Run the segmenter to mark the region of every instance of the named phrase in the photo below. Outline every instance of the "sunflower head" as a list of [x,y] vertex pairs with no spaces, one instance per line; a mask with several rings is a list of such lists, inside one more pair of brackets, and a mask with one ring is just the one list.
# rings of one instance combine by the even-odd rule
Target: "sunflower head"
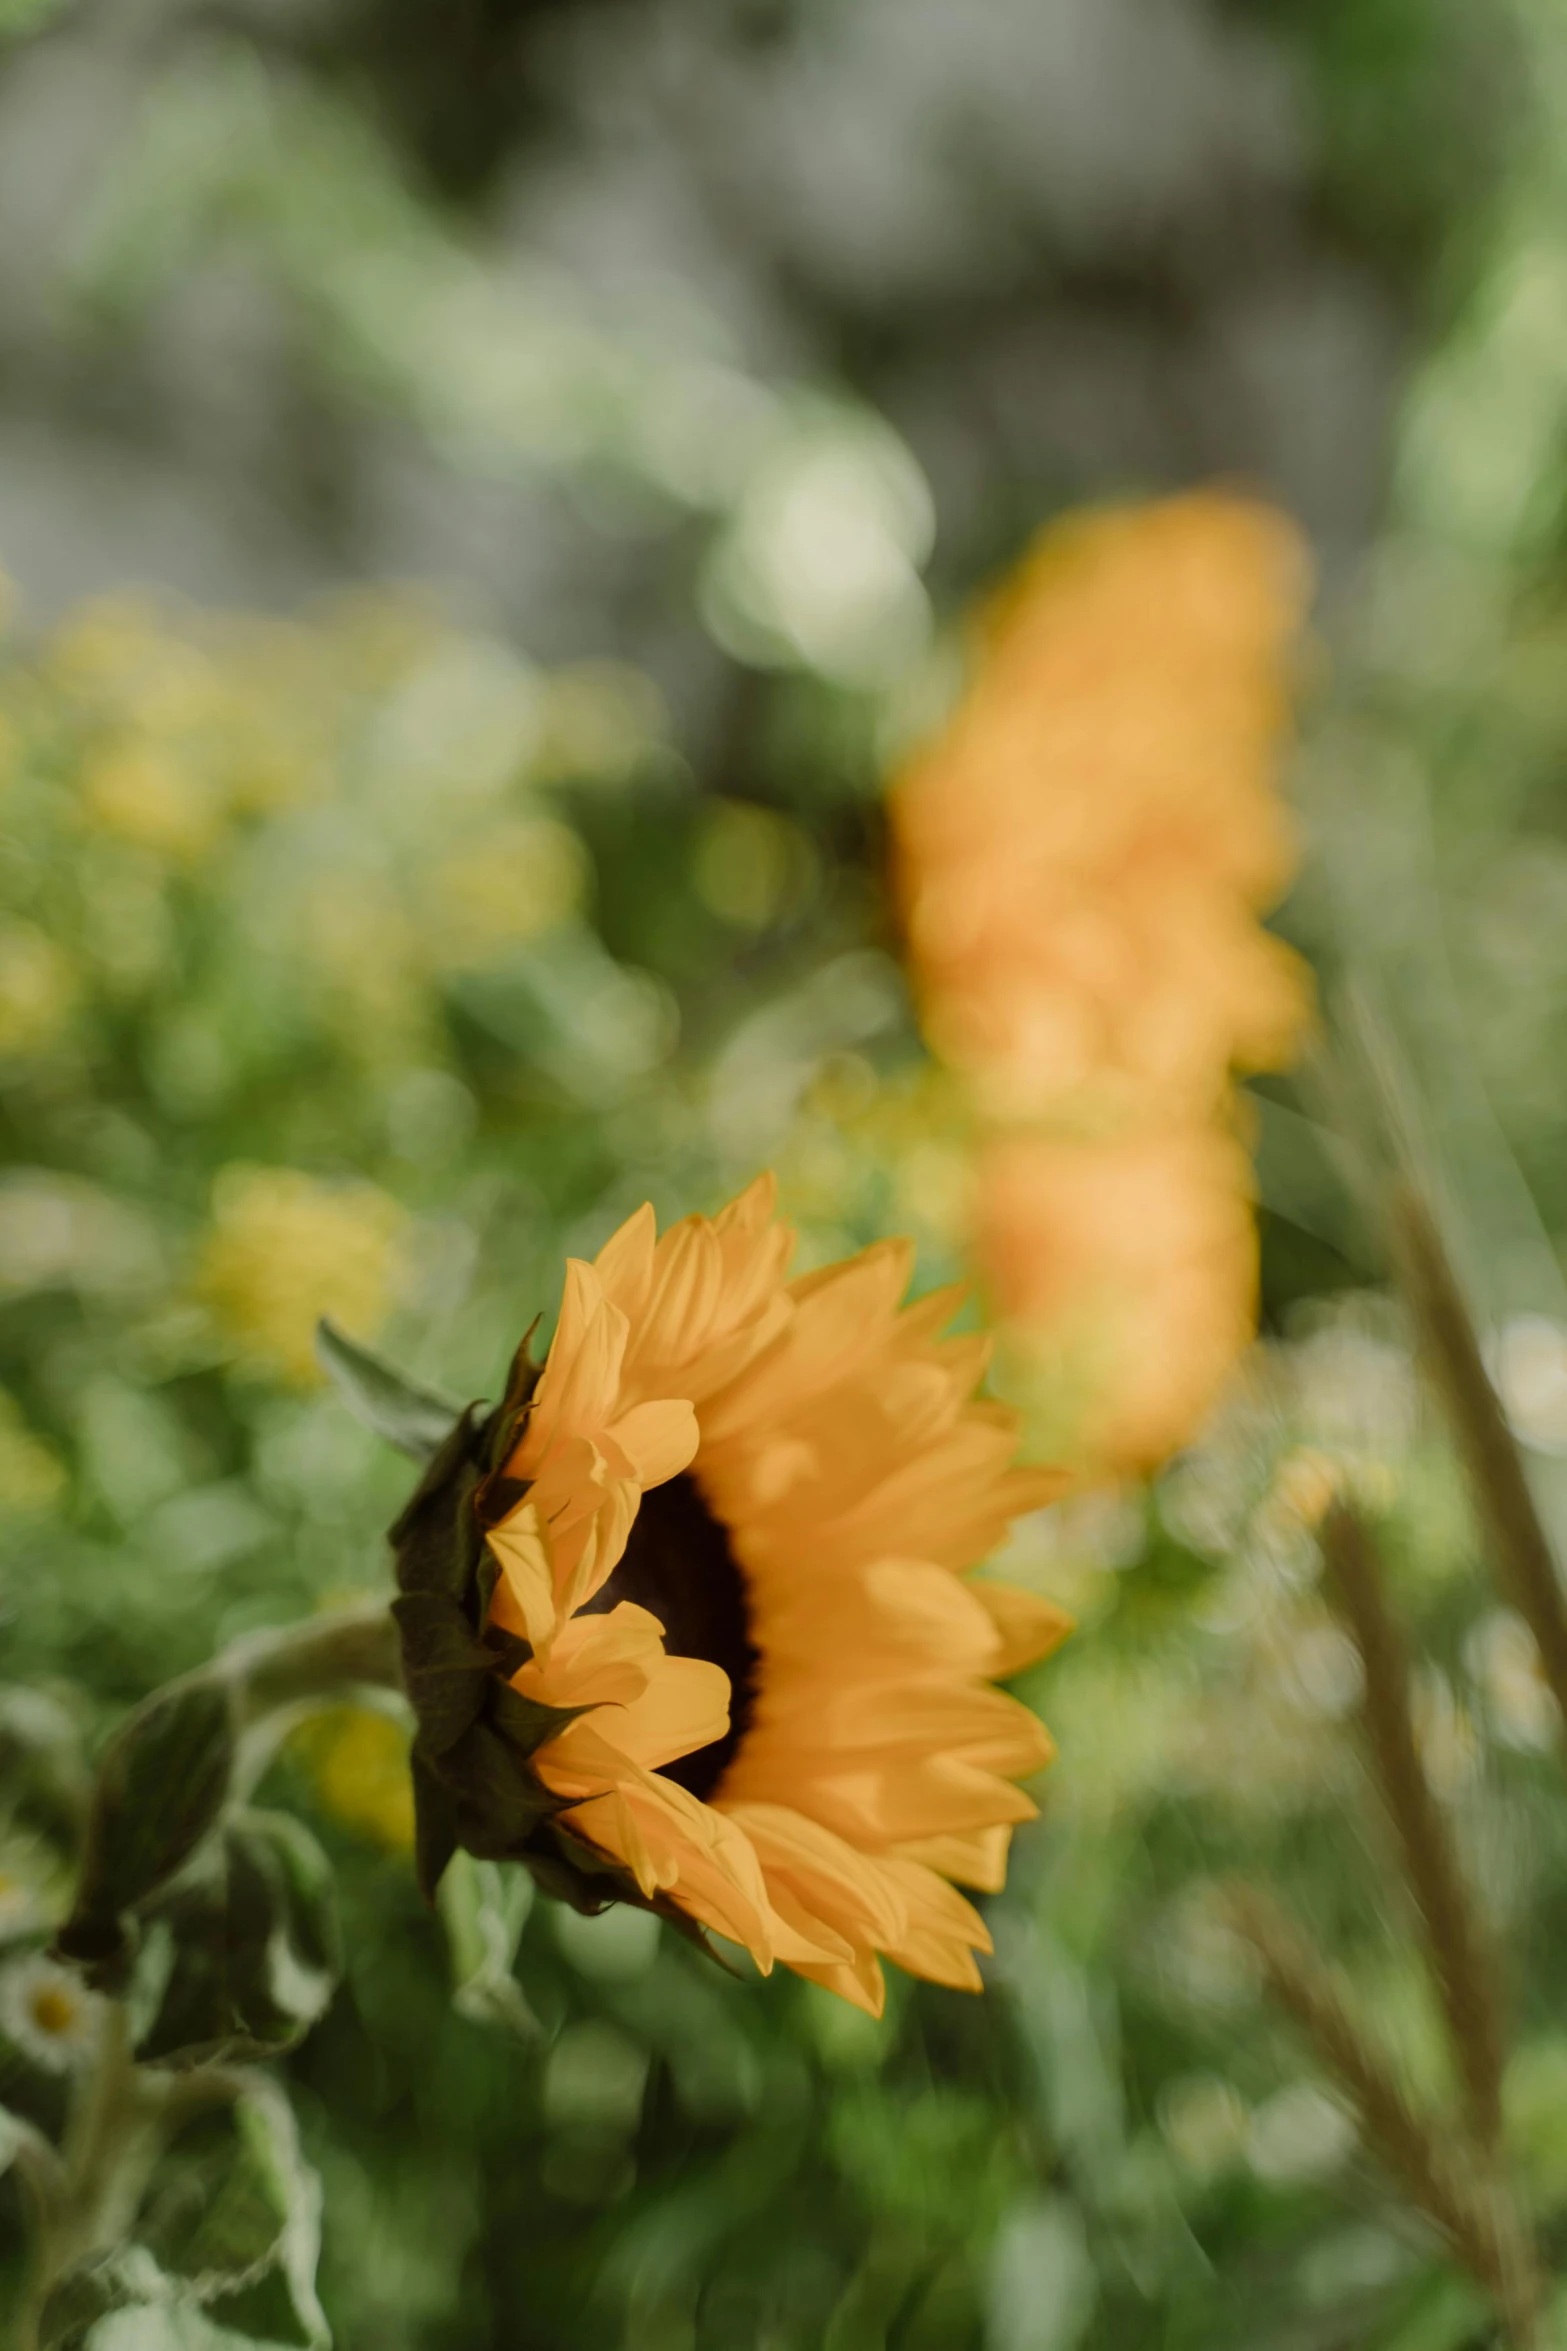
[[1052,1649],[1068,1625],[1046,1601],[968,1572],[996,1546],[1010,1518],[1059,1492],[1058,1474],[1016,1468],[1013,1417],[975,1394],[986,1360],[983,1339],[941,1336],[958,1302],[951,1292],[903,1304],[912,1253],[899,1242],[790,1282],[791,1239],[764,1178],[712,1220],[691,1216],[659,1236],[649,1207],[633,1215],[592,1262],[570,1261],[558,1325],[542,1370],[522,1351],[500,1407],[459,1419],[395,1530],[407,1679],[419,1722],[414,1761],[420,1876],[431,1887],[454,1847],[524,1861],[546,1887],[588,1910],[622,1898],[745,1946],[765,1972],[780,1961],[879,2013],[882,1955],[938,1982],[975,1987],[987,1930],[958,1887],[998,1888],[1013,1827],[1036,1809],[1017,1783],[1051,1759],[1050,1739],[1030,1710],[993,1685]]

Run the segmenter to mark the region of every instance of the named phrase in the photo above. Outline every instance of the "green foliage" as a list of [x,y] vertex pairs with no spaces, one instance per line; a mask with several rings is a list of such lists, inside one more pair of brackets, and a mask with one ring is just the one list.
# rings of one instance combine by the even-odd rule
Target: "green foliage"
[[432,1460],[449,1437],[462,1408],[418,1386],[323,1317],[316,1331],[316,1350],[322,1366],[351,1410],[372,1432],[420,1463]]
[[189,2122],[172,2141],[155,2191],[137,2216],[131,2243],[63,2278],[44,2307],[39,2324],[40,2351],[102,2351],[102,2346],[187,2346],[206,2351],[223,2344],[289,2345],[324,2351],[330,2340],[314,2285],[320,2222],[320,2185],[302,2156],[288,2103],[270,2081],[258,2075],[236,2079],[221,2106]]
[[326,2010],[342,1967],[332,1868],[304,1825],[282,1813],[239,1812],[178,1885],[146,1910],[138,1976],[130,1990],[131,2009],[147,2018],[135,2044],[145,2060],[186,2064],[215,2057],[227,2060],[279,2053],[294,2045]]
[[[0,2329],[23,2326],[53,2143],[84,2165],[96,2129],[147,2156],[122,2245],[63,2252],[42,2339],[84,2351],[218,2351],[247,2342],[414,2351],[818,2351],[1270,2351],[1479,2351],[1490,2307],[1409,2213],[1224,1928],[1232,1877],[1286,1886],[1410,2080],[1443,2097],[1448,2061],[1383,1820],[1351,1739],[1355,1664],[1317,1589],[1313,1528],[1326,1480],[1346,1479],[1382,1516],[1396,1600],[1415,1633],[1421,1752],[1517,1980],[1508,2148],[1555,2255],[1565,2179],[1557,1957],[1567,1920],[1567,1843],[1549,1693],[1478,1564],[1478,1530],[1341,1176],[1338,1106],[1261,1106],[1268,1345],[1222,1423],[1142,1501],[1094,1497],[1021,1530],[1003,1567],[1076,1609],[1078,1636],[1031,1686],[1061,1743],[1044,1821],[1019,1838],[984,2001],[899,1981],[879,2026],[792,1978],[732,1977],[561,1844],[520,1765],[551,1727],[497,1677],[472,1505],[524,1400],[517,1371],[494,1424],[442,1400],[489,1395],[561,1273],[645,1196],[680,1214],[776,1160],[811,1265],[895,1227],[916,1233],[922,1286],[955,1274],[951,1139],[921,1069],[884,918],[873,783],[909,714],[880,690],[922,643],[928,500],[911,456],[935,340],[959,354],[990,443],[1056,391],[1012,350],[1025,324],[1069,370],[1082,319],[1057,338],[985,283],[930,305],[834,301],[762,335],[820,370],[826,392],[769,383],[712,327],[640,326],[474,219],[436,209],[348,68],[317,69],[408,10],[273,12],[253,47],[232,9],[114,129],[60,296],[117,394],[157,362],[159,326],[210,279],[262,287],[322,440],[288,497],[332,508],[341,446],[415,447],[441,492],[550,483],[538,528],[624,562],[615,606],[670,692],[627,665],[535,663],[474,605],[359,593],[268,622],[119,600],[7,640],[0,662],[0,1117],[0,1640]],[[1562,1095],[1561,211],[1550,143],[1552,28],[1391,1],[1303,10],[1286,1],[1238,12],[1299,39],[1310,66],[1331,237],[1396,276],[1396,308],[1457,323],[1414,383],[1392,534],[1347,613],[1300,782],[1323,854],[1291,917],[1332,977],[1375,964],[1451,1167],[1488,1320],[1563,1315],[1550,1241],[1567,1223]],[[1008,545],[1076,475],[982,479],[938,418],[948,542]],[[1126,257],[1021,202],[989,258],[1011,272],[1040,244],[1119,338]],[[99,2011],[56,2008],[49,1938],[125,1983],[140,2086],[97,2108]],[[1208,246],[1195,235],[1155,290],[1186,343],[1246,341],[1254,274],[1196,313]],[[1541,1491],[1558,1505],[1560,1330],[1531,1397]],[[883,423],[863,390],[924,317],[928,346]],[[437,11],[443,89],[502,16]],[[1539,112],[1503,153],[1517,30]],[[737,13],[758,56],[799,28],[788,10]],[[1185,453],[1190,388],[1153,403]],[[416,1502],[380,1438],[432,1466]],[[982,312],[995,305],[1009,364],[986,373]],[[757,286],[796,270],[784,245],[749,259]],[[739,64],[690,100],[723,119]],[[387,1644],[392,1576],[411,1723]],[[1540,1206],[1520,1213],[1498,1120]],[[859,212],[830,200],[838,260]]]
[[63,1955],[87,1963],[99,1989],[122,1977],[126,1952],[122,1917],[157,1893],[181,1869],[221,1816],[229,1796],[238,1747],[231,1694],[222,1679],[199,1680],[154,1696],[115,1737],[97,1773],[84,1846],[75,1909],[59,1935]]

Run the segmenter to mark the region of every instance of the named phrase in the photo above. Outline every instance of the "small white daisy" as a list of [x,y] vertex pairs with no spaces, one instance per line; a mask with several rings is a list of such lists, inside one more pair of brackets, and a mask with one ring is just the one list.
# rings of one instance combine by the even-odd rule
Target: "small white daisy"
[[0,1971],[0,2033],[35,2064],[54,2073],[73,2069],[91,2054],[97,2040],[101,2003],[71,1972],[37,1952]]

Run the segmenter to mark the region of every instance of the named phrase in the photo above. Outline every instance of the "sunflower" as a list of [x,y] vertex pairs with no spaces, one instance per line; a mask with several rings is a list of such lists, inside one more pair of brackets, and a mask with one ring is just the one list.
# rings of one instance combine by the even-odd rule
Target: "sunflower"
[[878,1954],[938,1983],[975,1988],[988,1932],[957,1886],[1000,1886],[1012,1828],[1036,1810],[1016,1782],[1049,1762],[1053,1744],[1033,1713],[991,1684],[1049,1652],[1068,1628],[1059,1611],[1031,1594],[965,1573],[995,1546],[1010,1519],[1060,1491],[1057,1474],[1014,1467],[1015,1420],[975,1394],[987,1353],[982,1338],[939,1336],[958,1300],[947,1291],[904,1306],[912,1251],[896,1241],[789,1282],[790,1231],[776,1220],[772,1179],[761,1179],[713,1220],[692,1216],[660,1235],[644,1206],[590,1263],[571,1261],[553,1343],[498,1489],[513,1501],[487,1534],[498,1569],[490,1622],[529,1646],[510,1687],[533,1706],[575,1711],[530,1760],[556,1807],[548,1831],[565,1855],[620,1874],[638,1897],[747,1946],[764,1972],[780,1961],[877,2014],[885,1996]]

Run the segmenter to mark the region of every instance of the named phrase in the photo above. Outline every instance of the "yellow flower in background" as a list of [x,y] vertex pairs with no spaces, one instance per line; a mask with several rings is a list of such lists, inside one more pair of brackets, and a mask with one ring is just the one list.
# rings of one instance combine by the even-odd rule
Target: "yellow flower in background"
[[974,1988],[987,1930],[953,1883],[998,1887],[1012,1828],[1036,1809],[1015,1783],[1050,1760],[1052,1743],[1031,1711],[991,1685],[1051,1650],[1068,1627],[1059,1611],[1030,1594],[966,1574],[997,1545],[1010,1519],[1060,1491],[1056,1474],[1013,1467],[1016,1422],[1003,1407],[973,1399],[986,1342],[938,1337],[956,1302],[945,1292],[902,1307],[912,1251],[894,1242],[790,1283],[791,1232],[774,1218],[772,1179],[763,1179],[712,1221],[692,1216],[660,1236],[645,1207],[588,1263],[571,1261],[558,1329],[507,1475],[531,1482],[488,1539],[501,1569],[493,1616],[533,1645],[513,1684],[532,1700],[589,1710],[534,1755],[534,1769],[567,1804],[556,1833],[623,1866],[641,1891],[749,1948],[764,1971],[779,1960],[877,2014],[885,1996],[878,1953],[933,1981]]
[[210,719],[222,701],[222,677],[186,619],[178,628],[152,601],[134,595],[96,598],[82,606],[50,639],[47,656],[47,671],[106,724],[114,722],[152,737],[185,733]]
[[220,834],[224,813],[201,771],[168,743],[132,740],[105,747],[86,762],[81,775],[82,806],[89,823],[131,843],[179,862],[194,862],[212,848]]
[[302,1723],[293,1740],[313,1779],[323,1808],[347,1827],[395,1852],[410,1852],[414,1841],[414,1812],[409,1777],[409,1734],[406,1727],[376,1708],[353,1706],[330,1709]]
[[542,816],[498,823],[437,864],[433,877],[431,919],[437,959],[450,968],[485,964],[502,951],[559,927],[579,913],[586,893],[587,859],[576,833],[556,819]]
[[0,1057],[24,1058],[39,1055],[55,1044],[70,1021],[78,993],[76,975],[66,954],[36,925],[21,920],[0,922]]
[[1232,497],[1202,495],[1070,520],[1049,530],[983,619],[971,687],[945,730],[896,780],[891,803],[897,873],[917,987],[934,1049],[969,1076],[985,1106],[1006,1117],[1036,1117],[1067,1093],[1204,1111],[1221,1096],[1231,1069],[1277,1068],[1289,1059],[1310,1012],[1305,967],[1256,920],[1293,870],[1292,832],[1272,779],[1286,708],[1285,658],[1301,618],[1306,572],[1297,533],[1271,509]]
[[540,778],[591,781],[612,785],[626,780],[663,736],[668,721],[663,700],[655,681],[628,665],[605,661],[586,661],[561,668],[548,677],[536,765]]
[[1219,1128],[1195,1125],[1096,1142],[1024,1132],[994,1136],[982,1150],[977,1171],[974,1255],[1004,1332],[1010,1378],[1060,1448],[1095,1472],[1116,1475],[1149,1471],[1197,1433],[1256,1326],[1257,1262],[1250,1162],[1240,1142]]
[[329,874],[303,873],[296,878],[280,910],[317,988],[316,1000],[344,1049],[367,1061],[396,1061],[407,1057],[412,1043],[429,1031],[434,1017],[426,956],[412,912],[394,878],[381,872],[360,870],[346,860]]
[[295,1169],[235,1165],[223,1170],[214,1187],[212,1224],[201,1249],[195,1279],[196,1292],[242,1364],[304,1386],[315,1385],[321,1377],[313,1352],[317,1318],[328,1315],[359,1335],[373,1336],[391,1309],[401,1269],[406,1214],[390,1197],[369,1183],[329,1183]]

